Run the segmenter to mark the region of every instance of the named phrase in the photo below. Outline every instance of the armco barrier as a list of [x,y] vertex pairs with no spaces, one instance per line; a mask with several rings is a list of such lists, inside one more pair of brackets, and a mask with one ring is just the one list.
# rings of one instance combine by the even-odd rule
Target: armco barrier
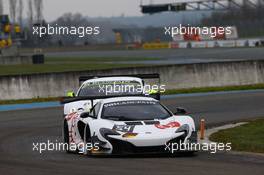
[[170,45],[172,49],[179,48],[205,48],[224,47],[251,47],[264,46],[261,44],[261,39],[239,39],[237,40],[227,40],[203,41],[191,41],[187,42],[185,41],[175,42],[171,42]]
[[221,41],[217,41],[219,47],[236,47],[236,41],[234,40],[225,40]]
[[161,76],[162,84],[165,84],[167,89],[191,88],[196,87],[229,86],[227,85],[242,85],[264,83],[264,61],[238,61],[236,62],[224,62],[208,63],[190,64],[168,65],[155,66],[132,68],[123,68],[107,70],[87,71],[60,73],[37,74],[29,75],[5,76],[0,76],[0,100],[13,99],[23,99],[41,97],[49,97],[64,96],[68,90],[75,90],[79,87],[78,80],[79,76],[88,75],[97,75],[134,74],[159,73]]
[[251,47],[256,47],[256,43],[260,41],[259,39],[249,39],[248,42],[248,46]]
[[191,48],[207,48],[207,42],[205,41],[193,41],[195,42],[191,42]]
[[216,46],[216,42],[214,41],[207,41],[207,48],[212,48]]
[[170,48],[174,49],[179,48],[179,43],[177,42],[171,42],[170,44]]
[[248,44],[247,45],[248,41],[246,40],[236,40],[236,47],[246,47]]
[[188,48],[188,46],[189,42],[180,42],[179,44],[179,48]]

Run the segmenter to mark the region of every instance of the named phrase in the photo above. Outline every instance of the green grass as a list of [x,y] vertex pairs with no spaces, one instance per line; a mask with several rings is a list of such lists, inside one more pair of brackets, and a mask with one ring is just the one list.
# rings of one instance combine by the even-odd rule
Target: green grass
[[121,68],[128,67],[135,67],[144,66],[140,64],[112,64],[98,63],[88,64],[84,64],[78,63],[80,64],[53,64],[33,65],[12,65],[0,66],[0,75],[14,75],[31,74],[42,73],[61,72],[80,71],[96,70],[103,69]]
[[196,93],[211,92],[229,91],[240,90],[249,90],[264,89],[264,84],[255,84],[251,85],[247,85],[233,86],[213,87],[208,87],[194,88],[182,89],[166,90],[165,95],[174,94],[192,93]]
[[218,132],[213,134],[210,136],[210,140],[217,142],[228,143],[232,143],[232,150],[240,151],[253,152],[260,153],[264,153],[264,119],[260,119],[251,122],[247,124],[243,125],[237,127],[224,130]]
[[[132,64],[128,62],[134,61],[155,60],[159,59],[157,58],[135,58],[127,57],[105,58],[83,57],[75,57],[77,58],[69,57],[47,57],[45,61],[45,64],[39,65],[0,65],[0,76],[3,75],[14,75],[29,74],[44,73],[59,72],[82,71],[105,69],[132,67],[144,66],[142,65],[144,64]],[[127,63],[122,64],[119,62],[123,61]]]

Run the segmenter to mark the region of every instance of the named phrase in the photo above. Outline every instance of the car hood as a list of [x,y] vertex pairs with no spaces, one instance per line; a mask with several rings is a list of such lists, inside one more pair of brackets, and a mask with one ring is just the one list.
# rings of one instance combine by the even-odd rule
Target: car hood
[[113,127],[112,129],[118,131],[116,132],[125,133],[136,133],[140,134],[149,133],[159,133],[164,132],[175,131],[181,124],[178,122],[172,117],[171,118],[163,120],[152,120],[134,121],[130,121],[124,122],[114,121],[113,123]]
[[174,117],[170,117],[170,118],[164,120],[140,121],[132,121],[134,122],[129,121],[125,122],[117,121],[112,121],[112,127],[108,129],[110,129],[114,130],[120,134],[121,135],[109,135],[108,137],[129,142],[136,146],[158,146],[163,145],[170,140],[180,136],[184,134],[183,132],[177,133],[176,134],[176,130],[183,124],[177,121],[176,121]]

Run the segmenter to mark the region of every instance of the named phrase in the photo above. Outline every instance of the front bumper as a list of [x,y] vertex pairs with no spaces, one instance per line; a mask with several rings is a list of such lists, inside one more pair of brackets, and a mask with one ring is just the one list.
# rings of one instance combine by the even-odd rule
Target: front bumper
[[[197,132],[192,132],[190,136],[187,138],[186,139],[187,135],[185,134],[184,134],[178,137],[172,139],[166,142],[163,142],[165,143],[160,145],[146,146],[136,146],[130,142],[118,139],[117,138],[107,137],[107,140],[112,146],[111,154],[116,155],[136,154],[155,154],[162,153],[167,154],[172,153],[167,149],[166,145],[173,144],[178,144],[183,143],[187,141],[189,143],[197,143]],[[96,153],[104,154],[104,153],[103,149],[102,151]],[[105,154],[109,154],[109,151],[108,153]]]

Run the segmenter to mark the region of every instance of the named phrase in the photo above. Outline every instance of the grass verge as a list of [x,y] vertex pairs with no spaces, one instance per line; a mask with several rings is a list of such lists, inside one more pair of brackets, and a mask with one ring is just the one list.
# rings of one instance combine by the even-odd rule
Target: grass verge
[[[45,60],[45,64],[37,65],[0,65],[0,76],[9,75],[21,75],[26,74],[49,73],[67,72],[78,71],[86,71],[93,70],[108,69],[119,68],[136,67],[145,66],[139,62],[144,61],[159,60],[159,58],[143,58],[135,57],[137,58],[127,57],[117,57],[113,58],[109,57],[110,58],[101,57],[103,58],[85,57],[47,57]],[[133,65],[132,61],[137,61],[137,63]]]
[[0,75],[4,76],[5,75],[19,75],[28,74],[47,73],[54,73],[63,72],[82,71],[96,70],[107,69],[119,68],[134,67],[138,67],[143,66],[145,65],[137,64],[110,64],[102,63],[84,64],[80,63],[78,64],[53,64],[33,65],[14,65],[0,66]]
[[241,151],[251,152],[260,153],[264,153],[264,119],[260,119],[247,123],[249,124],[242,125],[237,127],[224,130],[218,132],[213,134],[210,136],[210,140],[217,142],[228,143],[232,143],[232,150]]

